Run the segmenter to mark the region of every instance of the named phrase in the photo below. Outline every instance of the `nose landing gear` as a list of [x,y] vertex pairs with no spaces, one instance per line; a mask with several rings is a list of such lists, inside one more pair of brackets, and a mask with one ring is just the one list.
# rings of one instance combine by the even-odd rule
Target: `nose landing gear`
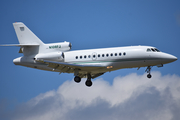
[[149,73],[147,76],[147,78],[151,78],[153,76]]
[[149,73],[147,74],[147,78],[149,78],[149,80],[152,76],[150,73],[152,66],[148,66],[145,72]]

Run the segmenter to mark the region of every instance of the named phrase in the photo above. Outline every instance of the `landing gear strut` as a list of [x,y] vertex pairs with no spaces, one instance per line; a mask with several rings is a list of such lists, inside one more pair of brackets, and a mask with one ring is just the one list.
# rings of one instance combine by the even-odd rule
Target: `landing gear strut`
[[91,87],[92,86],[91,75],[89,74],[87,74],[87,78],[86,83],[85,81],[86,86]]
[[150,73],[152,66],[148,66],[146,70],[146,71],[148,74],[147,73],[147,78],[151,78],[152,76]]
[[81,82],[81,77],[77,76],[79,75],[79,70],[77,69],[76,68],[74,74],[75,78],[74,76],[74,81],[77,83]]

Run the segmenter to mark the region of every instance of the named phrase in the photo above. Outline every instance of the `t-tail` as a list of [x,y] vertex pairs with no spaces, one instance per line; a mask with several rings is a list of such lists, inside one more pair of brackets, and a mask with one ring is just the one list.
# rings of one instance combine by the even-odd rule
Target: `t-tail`
[[39,53],[39,50],[40,46],[44,46],[44,44],[30,29],[25,25],[21,22],[15,22],[17,23],[13,23],[14,28],[19,42],[19,44],[14,46],[20,46],[20,48],[19,53],[23,53],[25,57],[26,56],[37,54]]
[[3,45],[1,46],[16,46],[20,47],[19,53],[23,53],[25,57],[32,57],[34,59],[56,59],[58,61],[59,59],[63,60],[61,59],[63,58],[58,56],[63,56],[63,52],[65,51],[69,51],[71,48],[71,43],[69,42],[63,42],[55,43],[45,44],[29,29],[24,23],[20,22],[15,22],[17,23],[13,23],[14,28],[19,42],[19,44],[15,44]]

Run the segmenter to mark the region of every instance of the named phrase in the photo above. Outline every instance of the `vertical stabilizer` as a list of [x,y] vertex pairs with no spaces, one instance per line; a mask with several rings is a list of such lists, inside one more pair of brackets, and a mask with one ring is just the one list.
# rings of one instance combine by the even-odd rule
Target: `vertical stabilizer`
[[44,44],[31,30],[25,25],[21,22],[15,22],[17,23],[13,23],[14,28],[18,39],[20,44],[31,45],[35,44],[36,45],[42,45]]

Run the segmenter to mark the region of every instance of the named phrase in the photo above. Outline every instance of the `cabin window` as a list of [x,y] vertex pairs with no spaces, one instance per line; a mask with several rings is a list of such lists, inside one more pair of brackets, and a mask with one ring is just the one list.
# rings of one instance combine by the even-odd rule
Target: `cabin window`
[[86,55],[83,57],[86,58]]
[[88,58],[91,58],[91,55],[88,55]]
[[97,57],[95,56],[97,55],[93,55],[93,58]]
[[98,54],[98,57],[100,57],[100,54]]
[[125,51],[123,54],[124,55],[126,55]]
[[113,56],[113,53],[111,53],[111,56]]
[[102,57],[104,57],[104,54],[102,54]]
[[107,58],[109,55],[110,54],[106,54]]
[[117,53],[115,53],[115,56],[117,56]]
[[76,56],[76,59],[78,59],[78,56]]
[[119,56],[121,56],[121,53],[119,53]]
[[80,59],[82,59],[82,56],[80,56]]

